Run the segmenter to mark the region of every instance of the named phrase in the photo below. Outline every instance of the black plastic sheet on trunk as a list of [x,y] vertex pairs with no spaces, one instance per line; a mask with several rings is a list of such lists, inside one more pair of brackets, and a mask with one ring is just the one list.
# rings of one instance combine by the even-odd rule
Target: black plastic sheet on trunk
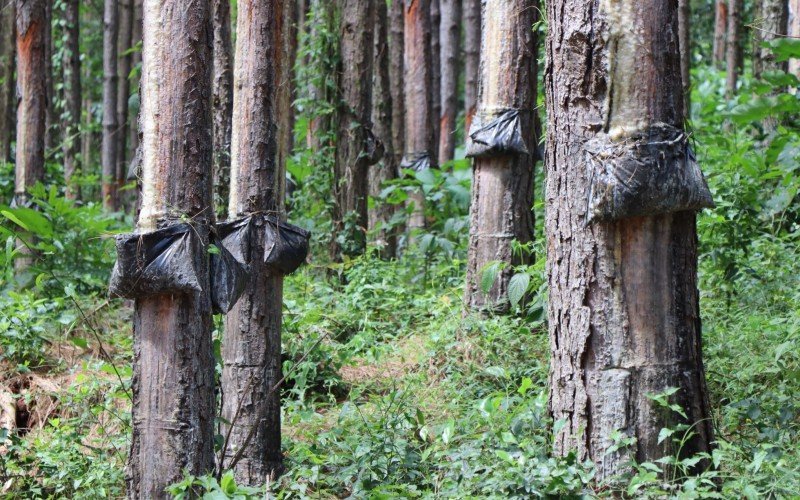
[[419,172],[430,169],[431,165],[431,160],[429,152],[423,152],[421,153],[409,153],[404,156],[399,166],[400,169],[410,169]]
[[485,111],[477,113],[473,119],[467,138],[466,156],[475,158],[514,154],[528,155],[529,151],[525,137],[521,115],[522,111],[517,109],[504,109],[491,112]]
[[218,229],[218,234],[223,246],[240,262],[249,264],[255,256],[250,255],[251,239],[258,236],[263,228],[264,248],[263,261],[268,267],[285,275],[291,274],[303,264],[308,254],[310,233],[303,229],[280,220],[272,215],[256,214],[219,224]]

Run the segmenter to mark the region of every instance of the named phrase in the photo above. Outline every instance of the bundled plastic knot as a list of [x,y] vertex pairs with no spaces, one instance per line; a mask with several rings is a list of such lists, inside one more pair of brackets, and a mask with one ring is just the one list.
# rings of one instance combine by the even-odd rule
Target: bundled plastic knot
[[404,156],[399,166],[400,169],[410,169],[419,172],[430,169],[431,165],[431,158],[429,152],[422,152],[420,153],[409,153]]
[[588,221],[605,220],[616,220],[631,217],[656,215],[681,211],[694,211],[715,206],[712,197],[684,131],[665,123],[655,123],[646,130],[620,142],[615,142],[605,135],[590,140],[583,146],[590,182],[588,197]]
[[310,232],[288,223],[282,221],[272,215],[256,214],[223,223],[218,226],[218,233],[224,247],[239,261],[249,263],[254,256],[250,256],[251,239],[260,233],[255,228],[263,225],[264,248],[263,261],[271,269],[286,275],[293,273],[305,262],[309,249]]
[[466,148],[466,156],[475,158],[514,154],[529,154],[521,116],[522,110],[516,109],[501,109],[493,111],[482,111],[475,116],[469,130]]

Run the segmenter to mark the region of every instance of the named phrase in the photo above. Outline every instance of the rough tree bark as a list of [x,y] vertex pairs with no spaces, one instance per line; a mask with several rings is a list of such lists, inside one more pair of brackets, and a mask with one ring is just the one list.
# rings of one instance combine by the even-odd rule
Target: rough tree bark
[[11,160],[11,146],[15,125],[15,114],[16,92],[15,77],[16,55],[15,44],[16,34],[16,16],[15,1],[10,1],[7,6],[0,11],[0,78],[2,78],[2,88],[0,88],[0,161]]
[[[221,416],[233,426],[222,433],[230,432],[230,445],[223,463],[229,466],[231,457],[241,452],[241,459],[233,468],[238,482],[249,485],[261,485],[282,471],[280,404],[279,390],[273,390],[281,377],[282,275],[269,270],[261,258],[252,258],[250,266],[250,279],[243,295],[225,319],[225,334],[222,350],[224,365],[222,380],[223,403]],[[278,121],[284,112],[277,87],[282,78],[285,22],[285,0],[256,0],[239,3],[234,76],[233,123],[231,150],[231,183],[228,214],[230,218],[265,212],[283,216],[283,201],[280,189],[284,166],[278,162],[279,136]],[[258,219],[259,236],[250,238],[250,255],[264,255],[263,219]],[[255,431],[247,448],[245,442],[253,427]]]
[[444,163],[453,159],[455,150],[455,129],[458,110],[458,88],[460,45],[461,0],[440,0],[441,13],[440,32],[441,51],[440,56],[441,79],[440,84],[440,94],[441,112],[439,116],[439,141],[438,158],[440,163]]
[[[405,135],[404,165],[409,165],[417,158],[427,155],[431,169],[437,165],[433,124],[434,122],[432,84],[433,79],[432,68],[430,6],[429,0],[405,0],[404,10],[404,81]],[[425,198],[420,190],[409,195],[409,201],[414,207],[408,222],[408,230],[413,231],[426,228],[424,210]]]
[[[512,253],[512,242],[526,243],[532,241],[534,236],[533,203],[533,179],[535,158],[533,154],[504,154],[491,157],[474,158],[473,167],[472,200],[470,207],[470,233],[465,301],[469,308],[476,310],[507,311],[509,304],[507,298],[509,282],[513,273],[512,264],[528,263],[529,259],[526,255],[521,259]],[[536,70],[537,60],[537,41],[532,27],[538,15],[536,0],[484,0],[481,53],[479,102],[477,116],[490,115],[493,111],[508,109],[520,110],[521,128],[528,151],[534,152],[537,144],[533,118],[537,88]],[[486,265],[494,261],[507,263],[488,293],[484,294],[480,286],[482,272]]]
[[374,37],[372,105],[372,121],[375,135],[384,145],[383,160],[369,168],[369,196],[376,200],[376,205],[369,213],[369,230],[374,231],[380,229],[375,238],[376,244],[381,250],[381,255],[385,258],[393,258],[396,254],[396,236],[394,230],[387,230],[386,226],[394,213],[393,205],[377,201],[385,183],[397,177],[398,160],[394,153],[392,135],[394,130],[393,115],[394,106],[392,88],[398,84],[392,81],[390,74],[390,59],[388,21],[388,8],[385,2],[376,2]]
[[480,58],[481,30],[481,0],[464,0],[463,9],[464,38],[465,94],[465,130],[469,131],[477,105],[478,85],[478,77]]
[[678,12],[678,32],[680,49],[681,65],[681,71],[683,99],[683,114],[685,119],[690,119],[691,78],[690,74],[691,64],[690,23],[690,15],[691,13],[690,0],[678,0],[679,5]]
[[[789,0],[789,11],[788,34],[794,38],[800,38],[800,0]],[[789,60],[788,67],[788,71],[796,76],[800,76],[800,58],[793,58]]]
[[46,33],[48,29],[45,0],[16,0],[16,29],[17,85],[19,96],[17,111],[15,183],[15,203],[23,207],[27,202],[27,191],[29,187],[44,179],[44,140],[46,125],[47,92],[46,87]]
[[118,7],[117,0],[105,0],[104,4],[103,27],[103,128],[101,152],[102,184],[103,207],[112,211],[118,209],[118,198],[116,186],[116,173],[118,150],[117,130],[118,126],[116,107],[118,90],[117,54],[117,44],[119,28]]
[[[115,136],[117,143],[116,171],[115,175],[117,193],[123,188],[126,182],[127,173],[128,119],[128,103],[130,95],[130,82],[129,78],[132,64],[132,55],[130,51],[132,45],[133,25],[133,0],[119,0],[118,4],[119,20],[118,52],[118,84],[116,108],[118,128]],[[121,202],[121,195],[117,195]]]
[[79,37],[80,33],[79,0],[67,0],[65,4],[65,34],[62,64],[65,77],[64,82],[64,97],[65,117],[62,123],[63,131],[63,139],[62,148],[64,161],[65,193],[67,198],[74,199],[81,199],[80,186],[72,186],[72,176],[78,171],[79,157],[82,91]]
[[332,240],[332,258],[339,260],[342,255],[358,255],[364,252],[366,243],[368,184],[367,179],[369,166],[375,163],[375,146],[371,128],[371,107],[373,62],[372,57],[375,2],[368,0],[342,0],[340,18],[340,67],[337,85],[340,100],[336,118],[338,135],[333,181],[334,207],[334,231],[340,236]]
[[435,119],[433,124],[434,146],[438,146],[440,130],[438,119],[441,115],[442,108],[440,99],[441,91],[441,67],[439,63],[441,58],[441,46],[440,33],[441,17],[440,0],[430,0],[431,42],[432,80],[431,88],[432,96],[432,112]]
[[788,32],[788,26],[789,8],[787,0],[759,0],[759,11],[756,15],[757,21],[754,31],[755,44],[753,58],[753,74],[758,78],[766,71],[785,71],[789,68],[786,62],[775,62],[771,48],[763,47],[764,43],[780,38],[785,37]]
[[233,92],[232,49],[231,34],[230,0],[213,0],[213,34],[214,38],[213,109],[214,173],[214,205],[220,217],[224,217],[227,211],[228,203],[228,193],[230,185],[230,168]]
[[[546,221],[549,294],[549,323],[552,357],[550,380],[550,409],[554,421],[565,424],[555,435],[555,452],[564,455],[575,449],[579,460],[593,459],[599,481],[625,470],[627,460],[650,461],[679,452],[681,456],[710,451],[712,432],[702,359],[697,280],[697,238],[694,212],[679,212],[587,224],[587,196],[591,183],[584,146],[590,138],[622,144],[634,134],[647,131],[653,124],[662,123],[683,129],[676,0],[634,0],[587,2],[580,0],[556,0],[547,3],[549,33],[547,41],[548,66],[546,83],[549,125],[547,154]],[[695,435],[678,451],[670,438],[658,445],[659,430],[674,426],[677,419],[647,398],[671,387],[680,389],[670,400],[684,408]],[[636,443],[608,454],[616,430],[625,438],[636,438]]]
[[721,68],[725,65],[728,16],[728,0],[717,0],[715,3],[715,16],[713,46],[713,60],[716,67]]
[[736,90],[739,71],[742,64],[742,53],[739,49],[739,43],[742,8],[742,0],[728,0],[728,19],[726,49],[726,92],[729,98],[732,97]]
[[[182,479],[184,470],[197,476],[210,472],[214,464],[214,365],[211,332],[212,323],[208,255],[204,252],[195,257],[195,265],[203,292],[153,296],[136,300],[134,312],[133,433],[126,478],[129,498],[164,498],[166,486]],[[212,64],[211,11],[209,0],[147,0],[144,4],[143,70],[141,83],[142,149],[142,200],[137,229],[145,232],[186,217],[191,218],[193,227],[204,244],[208,244],[209,226],[215,221],[212,206],[211,75]]]

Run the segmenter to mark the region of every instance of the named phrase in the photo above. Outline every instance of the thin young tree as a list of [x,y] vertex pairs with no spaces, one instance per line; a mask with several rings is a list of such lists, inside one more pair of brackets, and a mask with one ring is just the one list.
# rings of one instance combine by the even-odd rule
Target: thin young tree
[[[671,197],[661,209],[644,214],[594,219],[589,206],[601,194],[592,190],[596,162],[613,162],[620,158],[657,163],[663,153],[686,159],[687,138],[684,132],[676,0],[628,0],[594,3],[577,0],[547,1],[548,28],[547,53],[549,62],[546,85],[548,112],[546,219],[551,359],[550,409],[554,423],[560,421],[554,443],[556,454],[577,453],[577,460],[593,459],[599,481],[624,471],[631,460],[653,462],[664,456],[688,456],[711,450],[712,431],[701,352],[701,338],[697,283],[697,235],[693,211],[676,211],[681,206]],[[694,426],[682,445],[658,436],[663,428],[674,428],[679,423]],[[650,395],[663,395],[671,388],[677,388],[668,401],[681,406],[685,419],[651,401]],[[658,142],[666,132],[675,141]],[[682,195],[684,186],[674,192],[669,185],[660,187]],[[613,449],[624,439],[631,444]],[[647,143],[658,151],[636,146]]]
[[116,109],[118,129],[115,133],[117,155],[115,173],[116,190],[120,206],[123,202],[121,191],[126,182],[128,162],[127,148],[128,144],[128,107],[130,95],[130,76],[132,64],[133,9],[133,0],[119,0],[118,5],[119,28],[118,39],[118,83]]
[[15,125],[15,118],[16,111],[14,105],[16,101],[15,83],[16,45],[15,41],[16,35],[16,10],[14,1],[9,1],[5,7],[0,10],[0,78],[2,82],[0,89],[0,162],[11,160],[11,146]]
[[451,161],[454,157],[456,139],[455,135],[456,121],[458,111],[458,89],[461,28],[461,0],[440,0],[441,19],[439,28],[441,48],[440,57],[441,78],[440,85],[440,95],[441,111],[439,120],[438,157],[440,163]]
[[118,82],[117,60],[118,58],[117,45],[119,29],[118,0],[105,0],[103,14],[103,113],[102,124],[103,128],[101,149],[102,195],[104,208],[112,211],[118,209],[118,199],[116,186],[117,178],[116,174],[118,150],[117,130],[118,126],[116,106],[117,106]]
[[463,7],[464,43],[465,107],[465,130],[469,130],[477,105],[479,64],[480,58],[481,32],[481,0],[464,0]]
[[[134,336],[132,440],[126,477],[129,498],[163,498],[167,486],[181,479],[185,472],[201,475],[212,471],[214,464],[214,362],[211,332],[212,323],[208,252],[194,254],[194,266],[202,292],[163,294],[136,299],[134,309]],[[203,245],[207,245],[214,216],[211,197],[212,161],[211,121],[211,8],[209,0],[147,0],[143,10],[143,62],[141,86],[142,166],[142,200],[136,230],[146,232],[187,219]]]
[[338,236],[332,240],[332,257],[339,260],[342,255],[357,255],[363,253],[366,247],[366,229],[368,225],[367,203],[368,199],[368,168],[380,158],[380,151],[372,132],[371,115],[373,59],[373,39],[375,2],[368,0],[341,0],[340,27],[340,67],[337,86],[340,102],[337,107],[336,118],[338,135],[332,190],[334,197],[334,229]]
[[715,10],[714,33],[713,44],[712,48],[713,60],[716,67],[721,68],[725,65],[728,16],[728,0],[717,0],[715,3]]
[[[487,125],[506,112],[518,112],[519,125],[516,130],[508,131],[519,135],[529,153],[502,151],[474,158],[473,168],[472,201],[470,208],[470,234],[468,252],[467,281],[465,300],[469,308],[476,310],[506,311],[509,307],[508,292],[514,264],[529,263],[529,254],[513,252],[514,241],[523,245],[533,240],[534,224],[532,208],[533,202],[533,178],[536,146],[534,120],[536,89],[537,40],[533,28],[538,12],[535,0],[486,0],[484,4],[482,29],[479,104],[471,134],[479,123]],[[495,261],[504,264],[488,293],[481,287],[483,271]]]
[[233,95],[232,47],[231,34],[230,0],[213,0],[213,34],[214,40],[213,109],[214,173],[214,204],[219,215],[223,218],[227,211],[230,180],[231,135],[232,125]]
[[728,18],[726,48],[726,93],[730,99],[736,91],[738,80],[739,72],[742,65],[742,52],[739,47],[740,43],[740,38],[742,7],[742,0],[728,0]]
[[[262,258],[252,258],[250,265],[250,278],[241,298],[225,318],[225,335],[222,347],[223,369],[221,385],[223,395],[222,418],[231,425],[224,426],[223,432],[229,435],[229,446],[221,459],[224,467],[230,467],[234,456],[241,456],[233,468],[237,481],[247,485],[261,485],[282,471],[280,399],[276,386],[281,379],[281,336],[283,275],[268,268]],[[279,138],[278,124],[285,111],[277,89],[286,65],[282,63],[285,23],[286,0],[247,0],[238,4],[236,53],[234,59],[233,123],[231,149],[231,173],[228,214],[230,218],[267,213],[283,217],[283,193],[281,189],[286,166],[278,162]],[[249,238],[249,255],[264,255],[265,228],[263,218],[256,221],[256,235]]]
[[79,0],[67,0],[64,7],[65,23],[65,33],[62,63],[64,75],[64,100],[65,116],[62,122],[63,136],[62,147],[64,166],[65,193],[67,198],[74,199],[80,199],[81,195],[80,186],[73,185],[72,178],[79,169],[79,156],[82,92],[80,50],[80,35]]

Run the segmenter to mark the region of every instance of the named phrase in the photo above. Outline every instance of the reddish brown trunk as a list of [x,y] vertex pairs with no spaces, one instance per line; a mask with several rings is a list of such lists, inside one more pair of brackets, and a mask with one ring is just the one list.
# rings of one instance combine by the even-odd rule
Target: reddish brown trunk
[[455,129],[458,110],[458,88],[460,40],[461,0],[440,0],[441,14],[440,34],[441,48],[440,58],[441,76],[441,87],[440,94],[441,110],[439,122],[439,144],[438,157],[440,164],[450,161],[454,158],[455,146]]
[[715,66],[722,68],[725,64],[728,17],[728,0],[716,0],[715,15],[713,47],[713,59]]
[[11,144],[14,132],[16,111],[15,107],[16,99],[15,85],[16,45],[16,13],[15,4],[12,0],[6,7],[0,10],[0,77],[2,81],[2,87],[0,87],[0,161],[11,160]]

